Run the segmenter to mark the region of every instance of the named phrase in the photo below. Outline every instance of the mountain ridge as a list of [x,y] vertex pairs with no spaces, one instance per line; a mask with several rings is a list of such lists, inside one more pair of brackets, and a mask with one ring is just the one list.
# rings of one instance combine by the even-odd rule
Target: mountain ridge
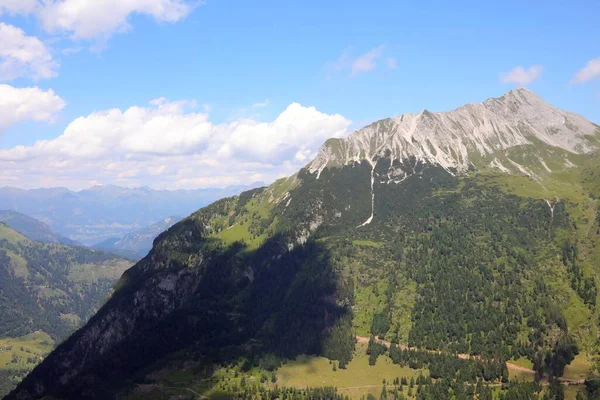
[[15,230],[23,234],[30,239],[42,242],[76,246],[81,245],[72,240],[62,236],[53,230],[46,224],[36,219],[12,210],[0,210],[0,221],[5,223]]
[[154,239],[161,233],[167,230],[172,226],[184,218],[177,216],[170,216],[143,229],[128,234],[121,237],[110,238],[91,247],[108,251],[126,257],[132,257],[137,260],[141,259],[151,250]]
[[[330,139],[320,148],[316,157],[307,166],[308,170],[318,176],[324,167],[338,167],[363,160],[373,163],[376,158],[390,157],[392,162],[413,157],[420,161],[438,164],[448,170],[466,171],[471,167],[482,167],[473,158],[473,152],[484,158],[491,156],[500,151],[521,145],[531,144],[532,137],[552,147],[557,147],[573,153],[585,153],[598,148],[598,126],[579,115],[554,108],[528,89],[515,89],[497,98],[490,98],[481,103],[470,103],[449,111],[431,113],[427,110],[414,114],[403,114],[378,121],[351,134],[347,138]],[[486,166],[500,170],[509,168],[496,161]]]

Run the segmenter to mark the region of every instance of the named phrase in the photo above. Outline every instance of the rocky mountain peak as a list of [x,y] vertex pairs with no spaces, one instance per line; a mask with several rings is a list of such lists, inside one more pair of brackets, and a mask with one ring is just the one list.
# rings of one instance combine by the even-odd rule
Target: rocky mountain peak
[[376,122],[353,133],[345,139],[329,139],[319,151],[317,156],[308,166],[309,171],[318,174],[326,167],[337,167],[364,160],[373,163],[379,158],[391,157],[392,161],[413,157],[423,162],[437,164],[447,169],[466,171],[470,166],[481,167],[476,160],[486,159],[489,164],[498,152],[521,145],[542,144],[562,149],[572,153],[585,153],[597,148],[595,137],[598,127],[581,116],[555,108],[527,88],[513,89],[501,97],[488,99],[481,103],[467,104],[448,112],[431,112],[426,109],[417,114],[406,113]]

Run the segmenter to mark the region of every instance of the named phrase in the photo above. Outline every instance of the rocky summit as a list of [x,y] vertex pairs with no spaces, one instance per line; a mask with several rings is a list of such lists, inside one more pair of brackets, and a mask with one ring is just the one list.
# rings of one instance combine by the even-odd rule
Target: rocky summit
[[391,164],[413,157],[420,162],[440,165],[447,170],[466,171],[470,168],[489,167],[503,171],[514,170],[525,171],[527,167],[513,160],[500,162],[497,156],[508,149],[520,146],[542,144],[579,154],[598,149],[597,126],[579,115],[560,110],[550,105],[528,89],[515,89],[498,98],[490,98],[482,103],[468,104],[449,112],[432,112],[425,110],[417,114],[404,114],[374,123],[351,134],[348,138],[328,140],[320,149],[317,156],[308,166],[308,170],[318,175],[325,167],[339,167],[364,160],[373,163],[382,158],[391,158]]

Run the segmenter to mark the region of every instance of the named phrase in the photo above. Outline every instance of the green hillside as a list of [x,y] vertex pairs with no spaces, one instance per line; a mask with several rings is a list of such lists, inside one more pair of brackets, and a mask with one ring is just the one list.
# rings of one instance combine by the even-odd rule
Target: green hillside
[[114,283],[131,264],[127,261],[105,253],[82,248],[33,241],[0,222],[0,394],[4,394],[51,351],[55,342],[60,342],[88,319],[104,302]]
[[27,335],[16,338],[5,337],[0,339],[0,395],[6,394],[44,358],[54,347],[54,340],[47,334],[41,331],[37,331]]
[[[176,225],[157,239],[152,253],[125,274],[116,293],[85,328],[56,350],[23,384],[41,383],[44,392],[68,398],[119,392],[136,399],[194,393],[243,399],[257,390],[272,390],[277,381],[289,387],[336,386],[346,373],[332,371],[317,381],[290,376],[291,366],[279,366],[304,354],[330,358],[338,371],[357,367],[354,360],[367,357],[370,364],[388,363],[398,378],[431,371],[430,391],[457,391],[456,382],[486,382],[496,398],[500,392],[495,388],[508,378],[533,380],[536,373],[518,373],[513,364],[536,370],[537,378],[562,377],[576,381],[589,377],[598,351],[598,274],[597,255],[600,233],[595,184],[598,159],[590,155],[581,165],[546,174],[542,179],[481,170],[457,177],[438,167],[408,163],[414,173],[399,186],[374,181],[374,219],[359,228],[370,214],[369,164],[364,163],[337,169],[325,169],[318,178],[304,170],[275,184],[214,203]],[[76,364],[77,376],[104,383],[91,386],[72,381],[66,386],[53,384],[48,377],[61,376],[60,363],[109,340],[116,340],[113,348],[89,362]],[[377,345],[357,346],[354,338],[371,335],[417,349],[415,354]],[[468,362],[449,356],[428,355],[430,350],[471,355],[482,360]],[[520,393],[559,390],[525,385],[506,390]],[[97,333],[106,328],[117,333],[124,326],[135,327],[129,336]],[[382,390],[381,379],[370,378],[366,385]],[[362,396],[370,391],[357,390],[339,395]],[[139,371],[122,381],[122,371]],[[142,301],[132,304],[144,292]]]

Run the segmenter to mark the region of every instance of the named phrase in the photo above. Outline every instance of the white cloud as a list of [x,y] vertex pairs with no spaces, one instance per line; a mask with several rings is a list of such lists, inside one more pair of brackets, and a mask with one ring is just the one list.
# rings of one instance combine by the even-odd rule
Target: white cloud
[[593,79],[600,78],[600,57],[588,61],[585,67],[578,71],[574,77],[571,82],[574,83],[584,83]]
[[0,81],[7,81],[22,77],[27,77],[35,80],[52,78],[57,75],[58,62],[54,61],[49,50],[42,41],[35,37],[26,35],[20,28],[0,22]]
[[81,46],[78,46],[74,47],[68,47],[61,50],[61,53],[64,55],[68,55],[77,54],[84,50],[85,49]]
[[0,15],[4,12],[11,14],[33,14],[38,18],[44,30],[52,34],[65,34],[76,40],[97,40],[101,42],[96,47],[102,47],[102,42],[107,40],[116,33],[126,32],[132,29],[129,20],[132,15],[136,14],[148,16],[159,22],[174,23],[186,17],[193,10],[194,6],[202,3],[198,1],[193,3],[189,0],[0,0]]
[[521,66],[514,67],[509,73],[502,74],[501,78],[503,83],[513,83],[518,85],[523,86],[527,85],[538,79],[541,75],[543,68],[541,65],[535,65],[528,68],[525,68]]
[[326,63],[326,69],[338,72],[342,71],[348,67],[351,63],[350,55],[351,49],[347,47],[340,55],[335,61],[331,61]]
[[12,15],[19,14],[28,14],[33,12],[36,8],[38,4],[37,0],[0,0],[0,14],[7,13]]
[[358,57],[351,62],[351,76],[356,76],[361,73],[371,71],[377,68],[377,63],[378,59],[382,56],[385,45],[381,45]]
[[339,115],[329,115],[319,112],[313,107],[304,107],[297,103],[292,103],[271,123],[258,122],[250,119],[232,122],[228,125],[223,136],[227,139],[216,149],[219,156],[273,164],[280,164],[287,160],[292,160],[298,151],[309,150],[313,152],[329,137],[339,137],[345,134],[350,122]]
[[192,11],[192,6],[184,0],[75,0],[49,0],[39,9],[38,14],[44,29],[50,33],[66,33],[75,39],[107,39],[117,32],[125,32],[131,30],[131,26],[128,21],[129,17],[133,14],[142,14],[147,15],[160,22],[175,23],[187,16]]
[[[355,77],[365,72],[369,72],[377,69],[385,50],[385,45],[382,44],[359,56],[354,58],[351,55],[351,49],[349,48],[345,50],[336,60],[326,63],[325,68],[326,70],[336,72],[349,71],[349,76]],[[389,69],[396,69],[396,58],[388,58],[385,63]]]
[[65,102],[51,90],[44,91],[36,87],[24,88],[17,88],[4,84],[0,84],[0,135],[10,126],[17,123],[25,121],[53,122],[56,114],[65,107]]
[[170,102],[160,97],[147,107],[132,107],[123,111],[118,109],[99,111],[72,121],[57,139],[39,141],[31,146],[20,146],[0,151],[0,184],[15,184],[14,178],[23,185],[85,187],[92,181],[132,186],[145,185],[167,188],[178,188],[235,184],[256,180],[268,181],[290,174],[308,162],[327,138],[345,136],[351,122],[340,115],[331,115],[320,112],[314,108],[292,103],[272,122],[263,122],[252,119],[244,119],[222,124],[212,124],[208,114],[194,110],[194,102]]

